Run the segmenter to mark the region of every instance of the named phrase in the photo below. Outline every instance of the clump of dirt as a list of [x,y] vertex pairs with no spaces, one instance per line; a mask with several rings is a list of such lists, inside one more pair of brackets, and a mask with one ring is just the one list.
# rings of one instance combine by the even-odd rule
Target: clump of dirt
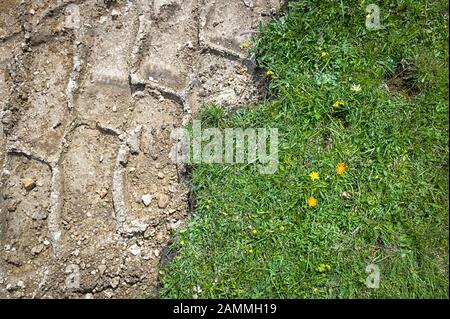
[[393,73],[385,77],[385,82],[389,90],[391,91],[400,93],[404,95],[411,96],[415,95],[419,93],[419,89],[417,85],[417,69],[413,61],[406,59],[402,59],[396,66]]

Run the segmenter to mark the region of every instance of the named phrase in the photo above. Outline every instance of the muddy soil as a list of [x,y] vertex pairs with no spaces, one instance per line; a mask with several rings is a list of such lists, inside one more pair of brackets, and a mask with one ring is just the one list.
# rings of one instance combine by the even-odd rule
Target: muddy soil
[[258,77],[242,46],[259,24],[268,21],[281,5],[278,0],[235,0],[231,1],[181,0],[77,0],[1,0],[0,8],[0,298],[136,298],[142,296],[158,297],[158,266],[171,237],[184,223],[189,214],[188,199],[189,187],[182,169],[173,164],[168,156],[175,141],[170,137],[171,130],[187,123],[205,103],[218,103],[230,109],[257,102],[261,97],[262,79]]

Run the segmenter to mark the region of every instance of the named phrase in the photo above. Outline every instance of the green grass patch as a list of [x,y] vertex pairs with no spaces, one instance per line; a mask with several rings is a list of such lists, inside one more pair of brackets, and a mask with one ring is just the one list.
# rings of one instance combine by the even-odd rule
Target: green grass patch
[[[179,253],[163,271],[161,297],[172,298],[190,298],[196,295],[201,298],[449,298],[448,224],[449,218],[448,193],[448,125],[448,1],[379,1],[382,30],[367,30],[365,25],[367,1],[292,1],[287,15],[263,27],[252,48],[260,68],[271,71],[269,89],[274,98],[269,102],[228,114],[217,108],[207,109],[201,116],[204,125],[224,127],[273,127],[279,129],[279,166],[276,174],[260,175],[256,165],[218,164],[197,164],[192,169],[192,188],[197,207],[187,227],[179,232],[171,248]],[[366,287],[366,266],[372,263],[378,265],[381,279],[379,290]],[[336,174],[336,164],[345,162],[349,169],[342,175]],[[306,204],[311,195],[319,201],[313,209]],[[320,173],[320,179],[312,181],[308,175],[313,171]],[[355,84],[361,85],[361,91],[355,92],[350,89]],[[333,107],[336,101],[344,102],[340,107]]]

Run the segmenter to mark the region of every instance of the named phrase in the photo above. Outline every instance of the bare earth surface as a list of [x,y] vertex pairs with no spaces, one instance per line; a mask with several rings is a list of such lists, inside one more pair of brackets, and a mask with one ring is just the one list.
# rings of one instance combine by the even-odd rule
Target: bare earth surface
[[189,213],[185,168],[174,165],[168,156],[175,141],[170,136],[172,129],[186,124],[205,102],[213,102],[232,108],[258,101],[261,90],[254,69],[241,46],[260,23],[268,20],[281,4],[276,0],[152,0],[129,1],[99,0],[40,0],[36,1],[2,0],[0,4],[0,233],[0,298],[135,298],[144,295],[158,297],[158,266],[174,233],[183,225]]

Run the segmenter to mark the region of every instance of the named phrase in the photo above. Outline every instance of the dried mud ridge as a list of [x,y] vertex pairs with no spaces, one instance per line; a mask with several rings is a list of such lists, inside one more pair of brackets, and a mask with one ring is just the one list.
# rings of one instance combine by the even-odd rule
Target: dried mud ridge
[[171,130],[187,122],[205,102],[214,102],[230,108],[258,101],[261,91],[252,64],[240,48],[260,22],[267,21],[280,5],[276,0],[205,1],[199,0],[109,1],[93,0],[25,1],[8,0],[0,2],[0,161],[1,173],[0,196],[0,298],[134,298],[144,295],[157,297],[158,266],[164,250],[176,230],[182,226],[188,214],[188,186],[183,179],[185,167],[176,167],[168,157],[174,142],[170,137]]

